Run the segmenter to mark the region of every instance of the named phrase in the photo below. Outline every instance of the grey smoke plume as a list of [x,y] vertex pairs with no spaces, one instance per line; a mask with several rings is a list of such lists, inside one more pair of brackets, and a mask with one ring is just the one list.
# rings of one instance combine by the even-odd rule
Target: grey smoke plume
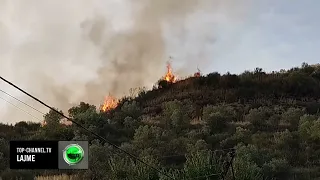
[[[185,21],[189,15],[199,10],[205,11],[222,9],[227,7],[233,14],[239,15],[239,13],[235,12],[232,4],[220,1],[206,0],[200,0],[196,1],[192,0],[163,0],[159,1],[153,0],[140,0],[135,2],[132,14],[132,19],[130,31],[116,34],[110,37],[106,37],[103,33],[110,27],[104,19],[100,16],[86,21],[82,24],[82,28],[87,29],[87,35],[94,44],[102,50],[101,60],[103,65],[98,70],[98,78],[94,81],[87,84],[87,93],[89,99],[96,99],[94,94],[89,93],[98,90],[100,94],[106,91],[105,86],[108,86],[111,93],[119,96],[128,91],[128,89],[134,87],[149,86],[162,76],[164,72],[164,64],[168,59],[168,55],[166,52],[166,46],[164,36],[164,30],[163,26],[165,22],[173,29],[183,29]],[[183,34],[179,35],[183,38]]]
[[[165,73],[165,64],[170,54],[167,49],[168,45],[167,33],[171,34],[183,47],[187,43],[203,45],[213,41],[214,33],[199,29],[196,42],[187,42],[188,34],[187,20],[195,13],[212,13],[217,15],[211,17],[213,23],[224,24],[219,21],[232,19],[236,21],[241,20],[250,4],[250,0],[243,0],[235,2],[220,0],[139,0],[132,2],[127,0],[119,1],[108,1],[98,0],[94,1],[78,0],[71,0],[67,3],[61,0],[51,1],[31,0],[27,2],[23,0],[10,1],[6,0],[0,0],[0,73],[40,98],[58,108],[66,110],[73,104],[83,101],[98,105],[109,92],[114,95],[120,97],[131,88],[146,86],[150,87]],[[181,73],[195,73],[198,64],[211,63],[192,58],[179,59],[180,68],[175,70]],[[187,47],[180,52],[198,51],[194,54],[200,58],[204,55],[203,48]],[[16,113],[16,108],[5,113],[9,117]],[[1,88],[9,90],[4,85],[0,84]],[[40,105],[35,107],[43,109]]]
[[163,31],[162,24],[172,18],[186,18],[186,14],[191,13],[197,6],[199,2],[191,0],[180,0],[174,1],[168,0],[162,1],[140,0],[134,6],[132,25],[130,31],[119,33],[107,38],[103,42],[103,32],[106,32],[107,24],[103,18],[99,17],[89,20],[83,23],[83,29],[87,24],[91,25],[88,35],[91,41],[102,50],[101,59],[103,65],[98,70],[98,82],[91,82],[87,84],[87,92],[89,99],[93,99],[95,95],[90,93],[99,90],[104,94],[106,90],[105,86],[109,86],[109,89],[112,94],[121,95],[133,87],[139,87],[152,84],[155,80],[163,75],[163,64],[167,59],[165,49],[165,43],[163,37]]

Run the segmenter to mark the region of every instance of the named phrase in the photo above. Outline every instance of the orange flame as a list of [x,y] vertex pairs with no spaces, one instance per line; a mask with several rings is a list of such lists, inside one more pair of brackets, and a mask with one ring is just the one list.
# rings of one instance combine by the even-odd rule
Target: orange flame
[[104,103],[101,107],[101,109],[104,113],[105,112],[109,111],[117,107],[118,103],[118,100],[114,97],[109,94],[109,95],[105,97]]
[[176,82],[176,77],[175,76],[172,72],[171,64],[168,62],[167,67],[167,72],[163,79],[167,81],[168,82]]

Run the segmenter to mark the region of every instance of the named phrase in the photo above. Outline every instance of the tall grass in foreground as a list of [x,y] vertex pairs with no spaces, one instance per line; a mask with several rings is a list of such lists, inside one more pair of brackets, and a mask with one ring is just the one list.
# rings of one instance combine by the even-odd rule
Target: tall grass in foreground
[[72,176],[66,175],[62,174],[64,175],[45,176],[39,176],[34,179],[37,180],[78,180],[79,178],[77,176],[73,175]]

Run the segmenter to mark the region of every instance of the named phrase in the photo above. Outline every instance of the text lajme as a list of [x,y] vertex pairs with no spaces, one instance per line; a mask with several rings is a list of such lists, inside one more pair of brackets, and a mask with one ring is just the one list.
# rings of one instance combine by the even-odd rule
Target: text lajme
[[17,155],[17,162],[35,162],[35,155]]

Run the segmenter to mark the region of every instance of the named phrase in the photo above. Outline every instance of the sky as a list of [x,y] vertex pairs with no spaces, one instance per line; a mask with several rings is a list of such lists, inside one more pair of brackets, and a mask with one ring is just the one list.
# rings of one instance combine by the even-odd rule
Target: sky
[[[151,0],[138,0],[133,2],[128,0],[58,0],[54,1],[32,0],[0,0],[0,76],[6,78],[51,105],[64,111],[83,100],[97,106],[102,103],[104,96],[110,93],[120,97],[128,92],[130,88],[146,86],[151,87],[166,71],[165,64],[169,56],[174,57],[171,61],[175,73],[181,77],[194,73],[199,68],[204,74],[216,71],[223,73],[238,73],[260,67],[267,71],[285,69],[301,65],[303,61],[312,64],[318,63],[320,40],[320,23],[317,19],[320,15],[320,1],[314,0],[284,0],[280,1],[272,0],[239,0],[235,1],[209,0],[178,0],[174,1],[168,0],[157,1]],[[21,121],[38,121],[42,120],[42,115],[0,92],[0,122],[7,123],[13,123]],[[5,91],[44,112],[48,110],[3,82],[0,82],[0,89]],[[3,98],[16,106],[13,106],[1,98]],[[32,114],[30,117],[25,111]]]

